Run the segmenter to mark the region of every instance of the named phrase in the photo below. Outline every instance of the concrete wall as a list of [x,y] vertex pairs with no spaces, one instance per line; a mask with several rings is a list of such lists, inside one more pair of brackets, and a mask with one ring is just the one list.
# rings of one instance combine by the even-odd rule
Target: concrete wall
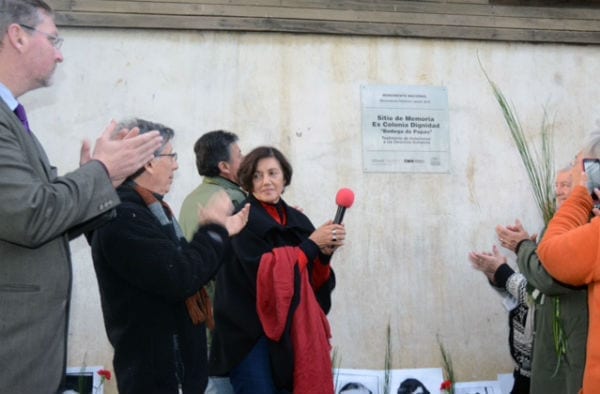
[[[545,106],[555,121],[556,166],[561,167],[570,160],[598,118],[596,75],[600,65],[597,47],[538,44],[301,35],[84,29],[63,29],[65,62],[56,71],[54,86],[24,96],[33,128],[44,144],[52,161],[63,173],[77,166],[81,139],[97,137],[111,118],[138,116],[165,123],[176,129],[175,149],[180,155],[180,168],[168,200],[177,213],[184,196],[199,183],[191,146],[203,132],[221,127],[238,133],[245,153],[260,144],[275,144],[287,154],[295,168],[294,180],[284,196],[288,203],[301,206],[317,226],[335,215],[334,195],[340,187],[351,187],[356,193],[356,204],[346,213],[347,245],[336,253],[333,263],[338,279],[332,312],[333,343],[341,357],[341,367],[383,369],[386,344],[386,325],[391,323],[393,368],[442,367],[437,334],[452,356],[458,381],[485,380],[513,370],[507,344],[507,314],[482,274],[471,269],[467,256],[469,250],[489,250],[495,241],[494,226],[520,219],[531,233],[539,231],[542,221],[533,200],[528,180],[498,106],[478,64],[478,56],[489,74],[516,106],[523,125],[533,140],[539,132]],[[451,167],[450,174],[362,173],[360,85],[365,84],[435,85],[448,87],[450,123]],[[81,239],[73,242],[74,280],[70,335],[69,366],[102,365],[112,369],[112,352],[104,331],[95,276],[87,244]],[[108,383],[107,392],[116,393],[115,381]]]

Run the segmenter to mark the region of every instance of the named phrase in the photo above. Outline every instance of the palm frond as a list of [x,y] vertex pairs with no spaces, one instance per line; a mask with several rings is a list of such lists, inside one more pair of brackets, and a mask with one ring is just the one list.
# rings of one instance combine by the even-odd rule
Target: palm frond
[[548,121],[548,114],[545,108],[540,134],[541,140],[541,152],[536,149],[528,143],[514,107],[508,101],[497,84],[493,82],[478,59],[481,68],[493,91],[495,97],[502,111],[506,123],[519,153],[532,187],[536,203],[542,215],[545,225],[549,222],[555,211],[555,205],[553,185],[554,179],[553,138],[553,133],[554,121]]
[[441,355],[442,356],[443,370],[445,377],[445,379],[451,382],[450,394],[454,394],[455,390],[454,388],[455,378],[454,369],[451,357],[449,353],[446,349],[441,340],[438,333],[437,340]]
[[391,326],[388,320],[386,335],[386,351],[384,365],[384,385],[383,392],[386,393],[390,392],[390,378],[392,366],[391,356],[392,358],[391,333]]
[[337,347],[333,347],[332,358],[332,365],[334,376],[334,388],[337,388],[338,386],[339,368],[341,364],[341,356],[339,352]]

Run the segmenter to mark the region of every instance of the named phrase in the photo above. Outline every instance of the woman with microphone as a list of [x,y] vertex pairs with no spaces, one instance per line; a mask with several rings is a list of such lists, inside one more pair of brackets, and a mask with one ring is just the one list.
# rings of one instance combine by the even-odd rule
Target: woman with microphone
[[346,234],[344,226],[330,221],[316,229],[302,212],[288,205],[281,197],[292,178],[292,168],[285,156],[274,147],[258,147],[245,156],[238,173],[239,183],[249,194],[247,201],[251,206],[247,227],[232,239],[234,255],[222,268],[217,276],[214,311],[216,326],[211,347],[209,368],[212,375],[230,377],[235,393],[334,393],[329,339],[331,335],[326,315],[331,305],[331,293],[335,285],[335,277],[330,265],[332,255],[336,249],[343,245]]

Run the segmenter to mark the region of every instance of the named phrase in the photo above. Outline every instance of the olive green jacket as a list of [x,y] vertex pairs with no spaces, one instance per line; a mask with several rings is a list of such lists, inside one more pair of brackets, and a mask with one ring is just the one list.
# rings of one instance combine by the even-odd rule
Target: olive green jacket
[[[532,361],[531,394],[577,394],[582,386],[585,363],[588,326],[588,315],[587,288],[577,288],[558,282],[552,278],[541,264],[536,252],[537,246],[533,241],[527,240],[520,243],[517,252],[517,262],[520,271],[526,278],[530,287],[535,289],[533,295],[536,302],[535,307],[534,340]],[[559,360],[555,349],[554,330],[553,325],[556,314],[565,334],[566,344],[566,355]]]
[[179,216],[179,223],[187,240],[190,240],[198,227],[198,205],[205,205],[212,196],[218,191],[223,190],[228,194],[232,201],[233,205],[237,208],[246,197],[245,193],[242,191],[238,185],[222,177],[219,176],[215,177],[204,177],[203,182],[189,194],[185,198],[182,205]]

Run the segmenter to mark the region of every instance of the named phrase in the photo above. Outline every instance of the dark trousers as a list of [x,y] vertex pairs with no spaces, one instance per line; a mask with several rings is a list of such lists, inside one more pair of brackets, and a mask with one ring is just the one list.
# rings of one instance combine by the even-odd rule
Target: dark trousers
[[236,394],[254,394],[258,393],[265,394],[284,394],[289,392],[283,390],[279,390],[275,387],[272,375],[270,361],[268,342],[266,337],[262,336],[258,341],[249,354],[236,366],[230,372],[230,380]]
[[516,369],[513,373],[514,380],[514,384],[510,394],[529,394],[530,388],[530,378],[523,375]]

